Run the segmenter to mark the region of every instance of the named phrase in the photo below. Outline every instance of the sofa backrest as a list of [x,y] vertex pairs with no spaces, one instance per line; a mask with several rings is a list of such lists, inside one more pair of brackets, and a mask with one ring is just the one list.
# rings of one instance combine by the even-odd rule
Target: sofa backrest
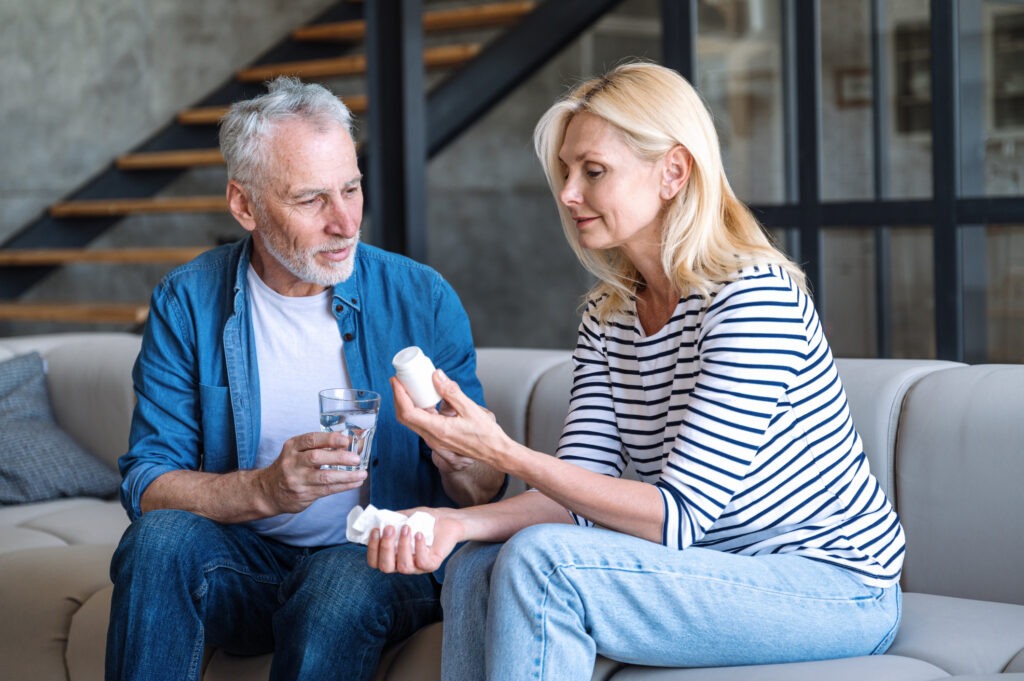
[[895,447],[900,414],[907,392],[922,377],[935,371],[965,365],[957,363],[935,360],[855,359],[836,359],[836,365],[847,397],[855,427],[862,440],[865,453],[872,473],[878,480],[890,501],[897,503],[894,470]]
[[1024,479],[1024,365],[977,365],[930,373],[912,386],[903,405],[897,441],[895,466],[898,507],[908,539],[904,571],[904,589],[967,598],[1024,604],[1024,493],[1020,490]]
[[47,384],[54,417],[58,424],[82,446],[115,468],[117,460],[127,449],[128,437],[135,398],[130,374],[141,343],[140,336],[126,333],[71,333],[16,337],[0,339],[0,359],[38,350],[46,362]]

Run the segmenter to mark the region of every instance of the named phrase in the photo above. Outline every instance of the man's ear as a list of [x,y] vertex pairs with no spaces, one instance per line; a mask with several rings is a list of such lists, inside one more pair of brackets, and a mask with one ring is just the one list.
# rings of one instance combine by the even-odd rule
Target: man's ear
[[235,180],[229,180],[226,190],[226,195],[229,211],[244,229],[251,232],[255,231],[256,227],[256,222],[253,203],[252,199],[240,183]]
[[689,177],[692,165],[692,157],[682,145],[676,145],[665,155],[665,166],[663,170],[660,197],[664,200],[669,200],[675,197],[685,185]]

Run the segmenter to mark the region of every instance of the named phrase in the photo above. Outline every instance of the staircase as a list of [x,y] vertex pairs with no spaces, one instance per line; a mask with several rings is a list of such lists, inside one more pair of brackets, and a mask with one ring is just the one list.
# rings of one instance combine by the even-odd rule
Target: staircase
[[[299,28],[252,66],[238,71],[228,83],[197,105],[181,110],[172,123],[139,148],[117,158],[106,172],[65,200],[51,206],[47,214],[11,238],[0,249],[0,322],[46,322],[80,328],[138,328],[147,318],[150,289],[164,272],[223,242],[236,239],[242,234],[227,213],[224,191],[223,159],[216,145],[216,124],[231,103],[264,92],[262,83],[281,74],[322,82],[340,95],[357,117],[365,115],[372,103],[364,93],[343,94],[365,84],[368,60],[361,50],[366,31],[361,2],[351,1],[340,3],[311,24]],[[442,83],[491,49],[512,54],[525,46],[541,24],[565,23],[565,39],[571,39],[610,7],[616,0],[550,0],[546,1],[482,2],[460,7],[425,11],[423,15],[425,81],[428,87]],[[144,219],[149,215],[193,215],[212,214],[223,221],[222,235],[189,245],[159,246],[147,243],[131,247],[100,247],[88,245],[124,218]],[[130,301],[32,300],[31,287],[61,268],[84,263],[123,268],[138,268],[147,273],[141,282],[118,271],[119,298],[131,293]],[[522,71],[505,78],[513,86],[565,44],[563,36],[553,34],[545,37],[536,54],[524,55]],[[486,92],[478,110],[459,120],[472,122],[500,97]],[[187,174],[196,174],[197,180],[186,183],[187,192],[160,193]],[[431,136],[430,154],[458,133],[448,130]],[[479,68],[466,76],[471,84],[488,78]],[[520,26],[521,37],[507,37],[529,16],[534,27]],[[450,86],[438,108],[451,107]],[[138,281],[137,285],[122,286],[122,281]],[[491,61],[508,63],[508,55]]]

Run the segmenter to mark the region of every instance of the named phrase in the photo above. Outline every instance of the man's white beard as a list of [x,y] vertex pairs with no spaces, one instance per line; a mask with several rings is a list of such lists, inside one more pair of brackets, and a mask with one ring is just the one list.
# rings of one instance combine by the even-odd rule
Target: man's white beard
[[[264,245],[269,253],[294,276],[305,282],[322,286],[332,287],[348,279],[353,272],[357,247],[361,232],[350,238],[332,238],[324,244],[301,250],[291,248],[282,237],[280,231],[273,228],[266,228],[258,225],[256,230],[262,238]],[[339,262],[318,263],[316,258],[318,253],[326,251],[336,251],[345,248],[351,249],[347,258]]]

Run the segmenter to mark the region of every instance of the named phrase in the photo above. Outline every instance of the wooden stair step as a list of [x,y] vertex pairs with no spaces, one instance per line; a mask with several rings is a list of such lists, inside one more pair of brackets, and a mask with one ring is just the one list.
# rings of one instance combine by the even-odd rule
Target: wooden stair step
[[[535,8],[535,1],[521,1],[519,2],[502,2],[483,5],[425,12],[423,16],[423,32],[436,32],[505,26],[516,22]],[[293,39],[304,41],[357,41],[365,38],[366,24],[364,20],[355,20],[306,26],[295,30],[292,34]]]
[[188,262],[211,247],[175,247],[151,248],[84,249],[16,249],[0,250],[0,266],[51,266],[81,263],[135,264],[170,263],[179,264]]
[[13,321],[36,321],[84,323],[143,324],[148,316],[148,303],[114,303],[0,302],[0,320]]
[[[220,106],[200,107],[183,110],[177,115],[177,122],[184,125],[204,125],[217,124],[229,109],[229,105]],[[366,112],[368,99],[366,95],[350,95],[342,96],[342,100],[355,116]]]
[[117,168],[123,170],[158,169],[176,168],[200,166],[224,165],[224,160],[219,148],[204,149],[167,150],[163,151],[129,153],[119,157],[116,162]]
[[[245,82],[260,82],[270,80],[278,76],[287,75],[310,79],[327,77],[364,75],[367,67],[366,55],[351,55],[337,58],[280,63],[258,66],[241,70],[235,75],[239,80]],[[433,47],[424,50],[423,59],[425,68],[442,68],[458,66],[470,60],[478,54],[483,47],[477,43]]]
[[119,216],[140,213],[180,213],[203,212],[227,212],[227,203],[224,196],[189,196],[187,197],[165,197],[130,199],[109,199],[68,201],[55,204],[50,208],[50,216],[57,218],[90,217],[100,217]]

